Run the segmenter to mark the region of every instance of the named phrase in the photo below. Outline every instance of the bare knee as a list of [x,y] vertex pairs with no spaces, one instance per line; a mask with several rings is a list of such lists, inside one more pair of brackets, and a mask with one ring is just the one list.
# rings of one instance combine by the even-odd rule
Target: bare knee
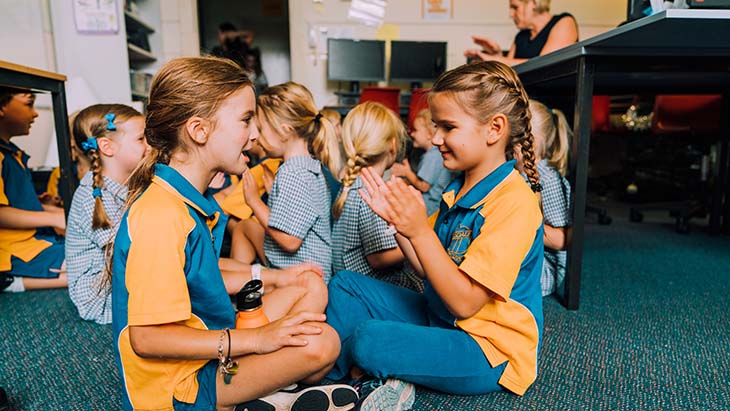
[[332,364],[335,362],[340,352],[340,340],[338,335],[334,329],[325,323],[315,323],[314,325],[322,329],[322,333],[318,335],[309,337],[307,346],[303,347],[303,353],[309,364],[316,364],[316,369],[320,369]]
[[303,282],[305,287],[307,291],[307,295],[312,298],[322,303],[323,307],[326,307],[328,300],[328,296],[327,287],[322,277],[315,273],[311,271],[307,271],[299,275],[303,277]]

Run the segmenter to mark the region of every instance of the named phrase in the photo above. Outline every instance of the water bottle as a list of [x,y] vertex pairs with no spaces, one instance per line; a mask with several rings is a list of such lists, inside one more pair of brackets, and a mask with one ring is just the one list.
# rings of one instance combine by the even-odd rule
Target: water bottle
[[268,324],[269,320],[263,310],[262,305],[262,295],[261,290],[263,287],[263,282],[260,280],[251,280],[245,284],[241,290],[236,295],[236,306],[237,310],[236,319],[236,329],[249,328],[256,328]]

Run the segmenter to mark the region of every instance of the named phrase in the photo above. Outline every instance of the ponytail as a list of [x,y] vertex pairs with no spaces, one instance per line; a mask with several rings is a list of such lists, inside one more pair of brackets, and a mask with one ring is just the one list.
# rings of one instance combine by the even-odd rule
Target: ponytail
[[98,149],[91,149],[86,153],[90,160],[90,170],[93,176],[93,186],[94,208],[92,219],[92,230],[111,228],[112,224],[103,206],[101,191],[104,186],[104,181],[102,171],[101,159],[99,154]]
[[564,177],[567,171],[568,155],[570,148],[570,142],[572,138],[572,131],[563,112],[557,109],[552,109],[556,129],[555,138],[552,147],[546,147],[548,164],[557,170]]

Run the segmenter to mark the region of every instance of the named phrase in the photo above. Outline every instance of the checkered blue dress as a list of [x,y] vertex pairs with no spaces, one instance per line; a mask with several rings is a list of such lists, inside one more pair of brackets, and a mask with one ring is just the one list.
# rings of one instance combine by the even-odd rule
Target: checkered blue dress
[[[555,169],[548,165],[547,160],[542,160],[536,165],[540,175],[540,183],[544,189],[541,193],[544,218],[544,223],[554,227],[567,227],[572,224],[570,214],[570,201],[571,189],[567,180]],[[567,260],[567,253],[563,251],[557,251],[545,247],[543,269],[541,277],[542,296],[551,294],[563,284],[565,276]]]
[[323,269],[325,282],[329,282],[332,274],[331,233],[331,199],[320,161],[308,156],[296,156],[282,163],[276,175],[268,201],[270,209],[269,226],[303,240],[301,245],[295,253],[289,253],[283,249],[267,234],[264,241],[264,252],[269,264],[273,268],[285,268],[301,262],[311,262],[320,265]]
[[105,210],[112,224],[112,228],[93,230],[91,226],[95,201],[92,194],[93,175],[89,171],[82,179],[74,194],[67,221],[65,250],[67,269],[68,290],[71,299],[77,308],[81,318],[103,324],[109,324],[112,320],[111,293],[100,288],[106,262],[105,248],[115,235],[124,211],[124,205],[127,194],[127,188],[111,179],[104,176],[104,186],[102,190],[102,201]]
[[423,291],[423,282],[408,264],[383,270],[376,270],[371,267],[366,258],[370,254],[394,248],[398,246],[393,233],[387,233],[387,223],[373,212],[357,191],[364,187],[359,176],[353,183],[348,193],[347,199],[340,218],[335,221],[332,234],[332,255],[334,272],[345,270],[353,271],[418,291]]

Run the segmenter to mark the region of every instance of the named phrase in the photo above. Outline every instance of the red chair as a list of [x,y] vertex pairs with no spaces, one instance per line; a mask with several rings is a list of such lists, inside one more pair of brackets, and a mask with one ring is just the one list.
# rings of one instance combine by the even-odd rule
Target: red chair
[[652,131],[656,134],[685,133],[702,134],[715,133],[720,130],[722,95],[660,95],[656,97],[654,108],[654,116],[652,120]]
[[599,132],[605,132],[609,130],[610,124],[610,96],[604,95],[597,95],[592,97],[592,108],[591,131],[592,133]]
[[412,90],[409,107],[408,120],[407,125],[409,130],[412,130],[413,126],[413,122],[417,114],[421,111],[429,108],[427,96],[430,89],[422,88],[416,88]]
[[361,103],[368,101],[373,101],[381,103],[399,115],[399,111],[400,89],[395,87],[364,87],[362,90],[359,101]]

